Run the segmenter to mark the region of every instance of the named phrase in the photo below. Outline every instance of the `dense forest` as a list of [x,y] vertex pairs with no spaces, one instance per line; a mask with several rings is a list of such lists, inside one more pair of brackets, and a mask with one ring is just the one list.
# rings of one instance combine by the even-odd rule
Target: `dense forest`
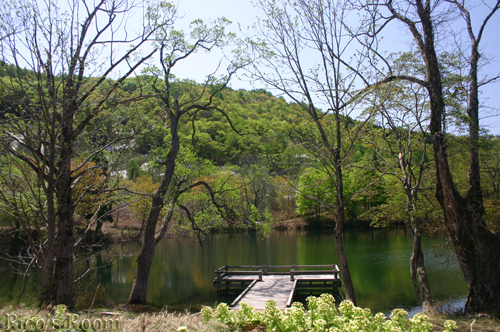
[[[327,208],[335,198],[335,191],[320,165],[308,150],[296,142],[298,130],[307,126],[309,121],[297,112],[298,106],[261,89],[248,91],[226,88],[217,93],[214,103],[228,112],[228,116],[210,111],[182,119],[179,126],[182,156],[179,165],[184,168],[178,176],[179,180],[191,177],[190,181],[204,179],[218,188],[223,181],[226,190],[238,192],[232,199],[239,197],[237,212],[254,206],[262,215],[233,226],[256,227],[255,222],[276,222],[295,216],[304,218],[311,223],[328,227],[332,217]],[[80,158],[85,158],[92,149],[103,149],[98,156],[93,156],[87,167],[95,169],[77,180],[76,191],[96,190],[77,210],[78,217],[90,220],[99,206],[128,206],[138,218],[143,218],[148,208],[147,198],[129,192],[151,193],[157,189],[162,170],[156,158],[164,156],[168,150],[168,121],[162,121],[161,107],[153,97],[117,106],[112,118],[105,115],[99,116],[88,127],[81,144],[82,152]],[[388,171],[388,167],[397,165],[399,158],[390,152],[397,145],[396,134],[383,127],[380,118],[374,118],[366,125],[364,136],[357,143],[346,162],[344,177],[346,196],[350,197],[346,206],[347,225],[354,227],[379,226],[402,223],[406,220],[404,188],[398,186],[398,175]],[[483,135],[480,142],[481,168],[485,189],[486,220],[493,227],[498,227],[494,207],[499,204],[500,172],[500,140],[491,135]],[[428,156],[419,193],[421,197],[416,213],[425,220],[429,228],[442,227],[442,218],[434,194],[433,162]],[[463,136],[450,134],[448,138],[450,147],[450,158],[456,178],[465,179],[467,171],[465,148],[468,140]],[[144,92],[151,77],[144,76],[139,78],[127,78],[118,87],[114,98],[118,99],[123,95],[137,95]],[[405,136],[415,136],[411,152],[416,156],[414,166],[421,162],[426,138],[419,132],[406,131]],[[218,214],[200,219],[198,226],[204,230],[225,225],[236,220],[223,220]],[[203,193],[194,191],[185,196],[186,201],[200,214]],[[203,89],[203,85],[189,82],[175,82],[172,88],[187,94],[194,90]],[[3,117],[16,116],[17,105],[2,97],[0,108]],[[15,68],[2,63],[0,77],[4,80],[15,78]],[[114,132],[118,129],[129,132],[123,142],[112,144]],[[15,173],[16,165],[5,156],[3,166]],[[344,118],[344,128],[357,125],[356,120]],[[107,189],[127,187],[130,191],[117,190],[104,194]],[[464,192],[468,184],[458,182],[458,187]],[[270,212],[272,216],[264,217],[264,211]],[[9,222],[8,216],[4,213],[4,222]],[[32,75],[28,70],[22,75]],[[110,79],[106,84],[114,85]],[[333,120],[325,117],[327,123]]]
[[[397,224],[405,225],[414,247],[410,270],[416,294],[426,311],[432,308],[420,239],[423,230],[446,229],[455,246],[470,292],[467,305],[470,310],[500,312],[492,287],[499,292],[497,259],[500,195],[500,139],[487,134],[479,127],[477,65],[478,40],[472,39],[472,60],[463,62],[464,54],[434,51],[431,11],[419,1],[415,5],[421,28],[390,1],[382,7],[408,27],[415,38],[416,49],[384,56],[378,53],[373,42],[359,39],[360,31],[347,37],[335,29],[343,26],[348,6],[318,1],[314,7],[302,1],[279,10],[270,3],[260,2],[268,17],[254,40],[235,41],[235,35],[226,31],[229,21],[221,18],[208,25],[201,20],[192,22],[190,34],[175,30],[176,8],[167,2],[147,11],[142,33],[128,41],[130,48],[105,58],[99,57],[108,41],[100,39],[115,23],[115,16],[128,12],[127,4],[97,5],[94,11],[86,11],[86,22],[66,28],[64,22],[73,16],[48,3],[46,13],[59,18],[42,27],[37,20],[44,18],[44,11],[33,4],[36,15],[26,18],[5,15],[1,20],[0,107],[0,187],[0,219],[9,243],[2,248],[8,257],[42,270],[41,303],[73,304],[72,286],[75,249],[103,243],[102,224],[115,221],[124,211],[140,221],[142,245],[129,303],[146,303],[148,279],[156,244],[169,232],[181,230],[201,239],[209,231],[225,228],[250,228],[265,232],[300,218],[311,227],[334,227],[337,251],[347,298],[356,303],[342,242],[343,227],[381,227]],[[224,75],[211,74],[202,83],[175,77],[172,68],[195,52],[222,48],[232,43],[238,45]],[[277,97],[264,89],[245,90],[230,88],[231,78],[243,71],[281,95]],[[307,64],[295,51],[308,45],[319,53],[321,63],[306,73],[301,68]],[[347,59],[345,38],[361,44],[365,56]],[[292,14],[301,18],[305,35],[296,29]],[[367,39],[370,35],[369,20],[359,23]],[[10,2],[2,6],[2,14],[17,6]],[[151,41],[154,48],[145,53],[138,50]],[[449,2],[462,12],[469,13],[458,1]],[[373,22],[386,19],[373,9]],[[484,21],[483,27],[498,8],[498,3]],[[463,67],[473,66],[468,76],[463,74]],[[390,68],[376,67],[379,60]],[[284,72],[293,73],[292,78],[282,76]],[[102,21],[94,29],[90,23]],[[101,18],[100,10],[110,15]]]
[[[180,161],[179,181],[190,177],[190,181],[204,179],[218,188],[223,185],[229,191],[239,192],[230,198],[239,212],[254,206],[261,214],[257,219],[248,218],[245,222],[232,224],[235,220],[225,220],[216,214],[202,218],[197,226],[204,231],[221,226],[256,227],[256,222],[276,222],[295,217],[305,218],[314,227],[330,227],[333,218],[327,207],[335,200],[335,190],[321,166],[308,149],[297,143],[298,130],[308,126],[309,121],[297,111],[298,106],[261,89],[248,91],[226,88],[217,93],[214,103],[227,111],[227,115],[214,112],[206,112],[182,119],[179,126],[182,155]],[[77,180],[76,190],[94,190],[96,195],[76,210],[79,218],[90,220],[99,206],[128,206],[138,218],[143,218],[148,208],[147,198],[132,192],[152,194],[157,188],[161,174],[161,165],[156,161],[168,152],[168,120],[162,120],[161,106],[153,97],[116,106],[112,119],[104,114],[89,125],[81,145],[82,151],[80,158],[85,158],[92,149],[102,149],[99,155],[94,157],[87,167],[96,169]],[[405,207],[406,198],[397,174],[387,170],[398,164],[398,156],[393,153],[399,133],[394,133],[383,127],[382,118],[375,117],[366,125],[364,137],[360,138],[345,164],[344,179],[346,194],[349,198],[346,207],[348,227],[376,227],[403,223],[407,217]],[[500,204],[500,139],[484,133],[481,137],[479,148],[486,210],[485,219],[492,228],[499,228],[495,207]],[[427,155],[423,179],[419,189],[419,205],[415,213],[426,222],[423,226],[433,229],[442,227],[442,217],[434,193],[433,161]],[[448,137],[452,171],[456,178],[465,180],[467,171],[466,156],[467,137],[450,133]],[[137,95],[144,92],[151,77],[144,76],[139,78],[127,78],[118,86],[115,98],[125,95]],[[414,142],[410,152],[416,156],[412,167],[420,162],[424,153],[426,137],[418,132],[399,127],[405,137],[413,137]],[[204,199],[202,191],[194,191],[184,198],[199,214]],[[199,83],[186,81],[174,83],[173,88],[186,93],[205,88]],[[2,97],[0,108],[4,117],[15,116],[18,106]],[[0,75],[3,81],[15,78],[15,68],[2,63]],[[118,129],[129,131],[123,142],[112,144],[114,132]],[[16,166],[6,156],[2,164],[12,172]],[[357,120],[345,118],[343,128],[357,125]],[[466,191],[466,181],[456,183],[461,191]],[[102,194],[112,188],[127,188],[131,191],[118,190]],[[325,116],[325,123],[334,121]],[[10,221],[5,212],[3,221]],[[115,81],[109,80],[107,84],[112,85]],[[266,210],[270,216],[263,217]],[[33,74],[25,70],[24,75]]]

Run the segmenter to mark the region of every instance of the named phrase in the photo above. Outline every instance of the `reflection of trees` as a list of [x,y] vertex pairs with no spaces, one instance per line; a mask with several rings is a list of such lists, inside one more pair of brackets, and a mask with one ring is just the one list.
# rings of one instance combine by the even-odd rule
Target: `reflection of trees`
[[[325,264],[336,263],[336,254],[330,243],[334,235],[325,230],[306,232],[280,232],[272,234],[264,239],[259,234],[243,233],[219,234],[208,236],[201,247],[194,239],[180,238],[170,238],[163,241],[158,245],[153,264],[148,301],[159,308],[164,305],[181,310],[192,303],[194,311],[196,304],[212,304],[216,301],[232,301],[235,297],[218,298],[212,284],[215,269],[225,264],[269,264]],[[405,233],[404,228],[387,228],[378,230],[346,230],[344,234],[346,242],[350,244],[345,250],[352,258],[353,281],[359,292],[360,305],[376,310],[388,310],[397,305],[409,306],[417,305],[410,278],[407,273],[407,261],[411,254],[411,242]],[[95,277],[89,277],[82,282],[89,285],[86,299],[78,305],[83,308],[90,305],[100,278],[100,284],[94,307],[105,306],[109,303],[116,304],[125,302],[134,276],[135,258],[127,257],[110,266],[97,270]],[[442,246],[444,240],[438,236],[424,239],[423,243],[428,259],[429,277],[437,296],[445,294],[454,296],[466,294],[458,267],[455,263],[443,264],[443,257],[436,257],[442,249],[434,246]],[[115,244],[94,255],[93,266],[106,263],[121,253],[130,253],[138,250],[139,244],[132,242],[121,244]],[[0,284],[13,290],[14,295],[18,293],[22,284],[21,278],[1,272],[7,271],[4,264],[0,269]],[[16,300],[8,297],[8,293],[0,289],[0,301]],[[32,287],[32,280],[36,280],[36,275],[28,279],[27,286]],[[33,294],[36,290],[28,289],[28,293]]]

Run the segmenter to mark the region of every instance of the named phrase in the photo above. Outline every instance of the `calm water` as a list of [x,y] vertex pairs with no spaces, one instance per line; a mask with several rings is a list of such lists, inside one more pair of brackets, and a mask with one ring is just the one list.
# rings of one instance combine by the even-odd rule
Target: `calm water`
[[[334,243],[334,234],[329,231],[290,231],[274,233],[266,237],[253,233],[239,233],[208,236],[201,246],[195,240],[184,238],[164,238],[157,247],[150,276],[148,302],[155,306],[178,310],[189,308],[193,311],[198,310],[201,305],[213,305],[217,302],[231,302],[237,295],[218,296],[212,285],[214,270],[224,265],[279,265],[338,264]],[[409,275],[409,259],[411,255],[411,243],[402,228],[369,230],[347,230],[345,234],[345,248],[355,288],[359,306],[386,313],[397,307],[416,311],[418,306]],[[95,296],[94,307],[113,306],[126,301],[133,281],[136,266],[135,257],[140,248],[139,243],[125,243],[109,246],[92,259],[78,261],[78,269],[82,271],[97,264],[102,265],[123,255],[131,255],[110,266],[100,269],[90,277],[78,284],[78,290],[80,294],[79,307],[88,308]],[[444,247],[445,240],[438,236],[424,238],[423,243],[431,287],[436,300],[449,305],[460,305],[467,293],[462,273],[453,254]],[[22,277],[14,273],[10,265],[0,262],[0,303],[16,302],[23,285]],[[39,279],[36,274],[27,279],[26,288],[27,293],[36,298]],[[35,301],[24,295],[21,301],[28,302]]]

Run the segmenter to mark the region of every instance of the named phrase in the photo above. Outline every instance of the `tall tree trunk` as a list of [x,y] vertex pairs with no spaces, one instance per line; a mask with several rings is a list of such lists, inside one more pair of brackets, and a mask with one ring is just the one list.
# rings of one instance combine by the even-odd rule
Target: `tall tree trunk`
[[484,224],[482,220],[482,216],[484,212],[483,200],[481,187],[479,157],[478,149],[479,135],[479,107],[478,84],[478,68],[477,68],[480,55],[479,54],[477,49],[478,45],[474,45],[471,60],[471,69],[469,74],[470,82],[467,112],[469,123],[469,160],[468,177],[469,187],[465,197],[467,202],[468,208],[471,210],[477,221]]
[[152,204],[146,226],[144,238],[140,254],[137,258],[137,265],[136,272],[130,295],[128,301],[131,304],[145,304],[146,302],[149,276],[155,249],[156,247],[156,242],[154,238],[156,226],[164,201],[163,196],[160,194],[153,197]]
[[[464,199],[456,188],[452,179],[447,158],[445,135],[443,131],[442,119],[444,112],[444,105],[439,64],[434,47],[434,33],[431,18],[431,7],[427,2],[425,8],[421,0],[417,0],[418,13],[422,23],[424,35],[423,44],[420,48],[422,54],[426,62],[428,82],[428,89],[431,101],[430,131],[433,138],[433,147],[436,166],[436,196],[444,212],[445,224],[456,251],[469,291],[466,309],[472,311],[485,311],[500,316],[500,252],[500,238],[485,227],[482,217],[482,198],[480,198],[479,169],[477,156],[474,150],[478,146],[474,142],[476,133],[472,130],[471,151],[472,160],[469,169],[469,174],[470,187],[469,192]],[[477,128],[476,124],[472,122],[472,126]]]
[[[54,303],[55,297],[55,292],[53,288],[54,266],[55,247],[56,229],[56,214],[54,206],[54,187],[52,181],[53,177],[49,177],[48,184],[44,189],[47,197],[47,243],[42,247],[41,256],[42,254],[41,269],[42,276],[41,285],[41,292],[40,303],[42,307],[48,306],[49,304]],[[53,162],[52,158],[51,162]]]
[[73,227],[74,219],[74,211],[72,195],[71,161],[74,153],[72,145],[73,125],[73,118],[74,112],[68,112],[62,121],[62,133],[60,139],[60,160],[57,168],[60,172],[56,173],[58,180],[56,186],[57,208],[57,230],[55,254],[56,258],[54,277],[55,304],[64,304],[71,308],[74,304],[72,289],[72,274],[73,260],[74,238]]
[[[149,277],[151,267],[157,242],[155,239],[155,233],[157,221],[164,203],[164,196],[161,192],[153,197],[152,206],[147,221],[144,238],[140,254],[137,258],[137,265],[136,272],[130,295],[129,296],[128,303],[133,304],[145,304],[146,302]],[[168,187],[168,183],[164,188]]]
[[465,196],[466,205],[470,215],[469,225],[463,225],[466,230],[472,229],[474,235],[473,239],[461,231],[459,239],[465,244],[464,248],[460,248],[461,256],[467,255],[467,251],[472,251],[472,255],[476,256],[474,260],[475,264],[472,272],[473,278],[468,282],[469,290],[466,309],[472,311],[488,311],[500,317],[500,237],[487,229],[483,219],[484,207],[480,179],[480,172],[478,146],[479,138],[479,101],[478,64],[480,57],[479,44],[484,26],[499,7],[498,0],[488,18],[484,20],[479,34],[477,38],[473,34],[469,15],[468,17],[469,33],[472,45],[471,49],[470,70],[469,76],[470,80],[467,113],[469,121],[469,167],[468,174],[469,188]]
[[334,157],[336,181],[337,200],[336,209],[336,217],[335,238],[337,255],[339,259],[340,268],[342,276],[346,298],[351,301],[356,305],[357,303],[354,289],[343,245],[343,230],[345,222],[345,216],[342,167],[341,164],[341,149],[342,145],[341,136],[341,122],[338,109],[336,115],[336,142],[337,140],[336,148],[333,152]]
[[150,271],[157,242],[155,236],[156,225],[163,207],[166,193],[175,171],[175,163],[180,145],[177,129],[179,117],[178,109],[175,115],[171,119],[171,148],[167,156],[165,163],[165,172],[161,183],[158,189],[153,196],[151,208],[147,220],[141,252],[137,258],[137,265],[136,272],[130,295],[127,303],[134,304],[146,304],[148,283]]

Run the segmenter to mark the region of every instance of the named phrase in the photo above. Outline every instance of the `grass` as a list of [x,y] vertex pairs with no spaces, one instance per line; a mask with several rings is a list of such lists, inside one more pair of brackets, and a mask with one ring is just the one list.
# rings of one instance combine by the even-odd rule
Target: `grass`
[[[110,319],[119,320],[121,325],[122,332],[179,331],[180,327],[185,327],[187,331],[196,331],[221,332],[232,331],[229,327],[216,321],[204,322],[199,313],[193,314],[188,312],[182,313],[170,313],[164,310],[158,312],[138,314],[123,310],[116,310],[108,311],[104,309],[99,310],[85,311],[74,311],[62,314],[67,328],[68,317],[72,318],[79,323],[83,323],[83,320],[88,319],[91,324],[99,320],[104,321]],[[443,331],[445,321],[450,319],[456,321],[458,327],[457,331],[464,331],[480,332],[484,331],[495,332],[500,332],[500,321],[496,318],[485,315],[470,316],[456,315],[443,315],[429,316],[430,320],[434,327],[431,331]],[[5,306],[0,308],[0,330],[6,331],[7,314],[11,314],[10,319],[13,320],[12,314],[16,314],[18,321],[13,324],[18,324],[20,320],[24,320],[25,323],[28,318],[35,316],[48,322],[52,321],[57,313],[55,309],[23,308],[16,309],[11,306]],[[83,331],[84,329],[80,327],[72,330],[77,331]],[[57,331],[70,331],[67,329],[60,329]],[[69,316],[78,314],[78,319],[74,316]],[[257,328],[253,331],[263,331]],[[46,331],[52,330],[47,327]]]
[[443,323],[447,320],[454,320],[456,323],[458,332],[477,332],[486,332],[484,331],[493,332],[500,332],[500,320],[496,318],[486,315],[481,314],[473,316],[469,315],[457,314],[452,314],[450,315],[441,315],[429,316],[429,318],[434,327],[432,331],[443,331],[444,327]]
[[[178,331],[180,327],[186,327],[187,331],[197,331],[218,332],[229,331],[229,327],[217,322],[204,323],[199,313],[193,314],[187,313],[169,313],[165,310],[158,312],[137,314],[119,310],[108,311],[102,310],[93,310],[91,311],[74,311],[61,315],[63,325],[57,331],[71,331],[68,324],[68,320],[73,320],[72,327],[73,331],[83,331],[87,329],[87,324],[94,324],[99,327],[100,321],[105,323],[110,320],[119,321],[120,325],[120,329],[114,331],[133,332],[170,331]],[[22,330],[26,329],[26,321],[31,317],[38,317],[33,321],[28,323],[31,328],[37,320],[43,320],[48,327],[41,330],[50,331],[56,331],[54,327],[54,320],[57,316],[55,309],[23,308],[14,309],[11,305],[0,308],[0,331],[15,330]],[[10,329],[8,329],[7,322],[8,317],[11,321]],[[17,321],[13,322],[15,318],[13,314],[17,315]],[[107,332],[113,329],[108,326]],[[102,327],[99,331],[106,331]],[[19,325],[22,320],[23,325]]]

